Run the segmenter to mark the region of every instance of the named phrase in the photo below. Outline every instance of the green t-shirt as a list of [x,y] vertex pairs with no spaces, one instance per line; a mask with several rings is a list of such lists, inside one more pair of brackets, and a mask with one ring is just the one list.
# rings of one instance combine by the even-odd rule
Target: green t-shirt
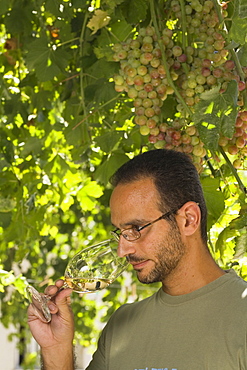
[[178,296],[170,296],[161,289],[152,296],[142,301],[124,305],[114,313],[102,333],[97,349],[87,370],[247,370],[247,283],[238,277],[234,271],[230,271],[211,283],[189,294]]

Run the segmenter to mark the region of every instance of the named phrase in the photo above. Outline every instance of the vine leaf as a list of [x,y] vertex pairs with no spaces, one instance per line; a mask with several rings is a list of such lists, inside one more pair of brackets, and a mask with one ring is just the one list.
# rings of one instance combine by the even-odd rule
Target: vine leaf
[[111,24],[111,26],[112,34],[116,37],[118,41],[124,41],[129,34],[133,31],[133,28],[129,23],[128,24],[124,18],[120,21],[122,22],[116,22]]
[[246,227],[239,237],[237,237],[236,241],[236,245],[235,250],[234,259],[239,260],[237,259],[243,258],[246,252],[247,248],[247,229]]
[[239,0],[239,17],[242,18],[247,18],[247,1],[245,0]]
[[111,18],[110,17],[106,11],[103,11],[99,9],[96,9],[94,14],[93,16],[88,23],[87,26],[89,28],[93,31],[92,34],[92,35],[94,34],[100,29],[104,27],[109,23]]
[[238,49],[237,54],[236,52],[238,58],[241,65],[244,66],[246,65],[247,55],[247,45],[245,44],[240,48]]
[[232,221],[229,226],[231,227],[231,229],[239,230],[241,229],[245,229],[247,224],[247,213],[245,213],[243,214]]
[[234,132],[235,123],[238,111],[237,106],[238,89],[237,82],[234,80],[229,82],[227,89],[224,93],[220,93],[219,87],[212,89],[212,90],[201,95],[201,101],[196,105],[193,119],[204,143],[209,149],[216,150],[218,145],[218,139],[220,135],[223,135],[230,138],[233,136]]
[[126,20],[130,23],[136,24],[137,23],[141,20],[145,19],[147,15],[147,11],[148,5],[147,1],[141,0],[130,0],[126,2],[125,11],[126,16]]
[[28,46],[29,51],[26,56],[26,64],[30,70],[34,70],[37,77],[39,81],[43,82],[51,80],[67,67],[69,56],[64,50],[58,49],[54,49],[47,44],[46,40],[42,39],[37,39]]
[[119,141],[122,136],[123,136],[123,132],[119,131],[111,131],[95,138],[95,141],[98,146],[106,153],[108,153],[112,151],[115,146]]
[[236,230],[232,230],[229,226],[227,227],[221,231],[221,232],[218,236],[218,238],[215,245],[215,250],[220,252],[220,255],[223,256],[226,246],[227,240],[232,239],[235,237],[236,237]]
[[15,208],[16,204],[15,200],[8,198],[0,198],[0,212],[2,213],[9,212],[13,209]]
[[109,156],[108,156],[106,160],[99,166],[95,172],[95,176],[97,179],[99,181],[104,185],[106,186],[109,180],[116,170],[123,164],[128,161],[129,157],[125,154],[122,152],[114,152]]
[[235,18],[232,22],[232,26],[229,33],[230,38],[233,39],[238,42],[242,45],[245,43],[246,36],[247,30],[247,25],[246,18],[243,19],[239,18]]
[[220,185],[220,179],[218,178],[214,178],[206,177],[201,179],[201,181],[205,198],[208,210],[208,229],[216,222],[221,215],[224,209],[224,197],[223,193],[218,190]]
[[8,11],[9,7],[9,1],[7,0],[1,0],[0,5],[0,15],[1,15]]

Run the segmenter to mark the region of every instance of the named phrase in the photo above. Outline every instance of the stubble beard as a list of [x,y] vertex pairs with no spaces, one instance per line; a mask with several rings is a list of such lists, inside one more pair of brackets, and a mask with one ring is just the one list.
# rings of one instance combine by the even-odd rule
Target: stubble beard
[[153,269],[149,273],[148,275],[144,275],[141,270],[137,272],[137,276],[139,281],[144,284],[148,284],[163,281],[175,270],[182,258],[185,253],[185,246],[181,238],[180,232],[176,224],[172,224],[168,232],[163,240],[158,244],[157,243],[154,249],[158,251],[155,256],[157,261],[158,261]]

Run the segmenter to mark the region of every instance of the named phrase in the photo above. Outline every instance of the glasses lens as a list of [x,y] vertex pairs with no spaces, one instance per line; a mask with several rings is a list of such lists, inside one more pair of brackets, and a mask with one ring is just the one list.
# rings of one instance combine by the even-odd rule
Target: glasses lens
[[129,241],[133,241],[139,239],[141,235],[139,231],[134,228],[130,228],[130,229],[123,230],[121,233],[124,238]]

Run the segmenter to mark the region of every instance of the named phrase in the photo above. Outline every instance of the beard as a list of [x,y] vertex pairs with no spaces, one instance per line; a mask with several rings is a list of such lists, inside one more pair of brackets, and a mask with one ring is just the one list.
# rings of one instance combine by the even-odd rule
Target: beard
[[[181,235],[176,223],[174,223],[170,226],[169,230],[164,239],[154,246],[154,256],[158,262],[156,262],[155,267],[147,274],[142,273],[142,270],[136,270],[138,279],[141,283],[148,284],[156,282],[160,282],[164,280],[178,265],[182,258],[185,253],[186,248],[181,238]],[[129,261],[140,262],[144,260],[144,259],[134,255],[129,255],[128,258]]]

